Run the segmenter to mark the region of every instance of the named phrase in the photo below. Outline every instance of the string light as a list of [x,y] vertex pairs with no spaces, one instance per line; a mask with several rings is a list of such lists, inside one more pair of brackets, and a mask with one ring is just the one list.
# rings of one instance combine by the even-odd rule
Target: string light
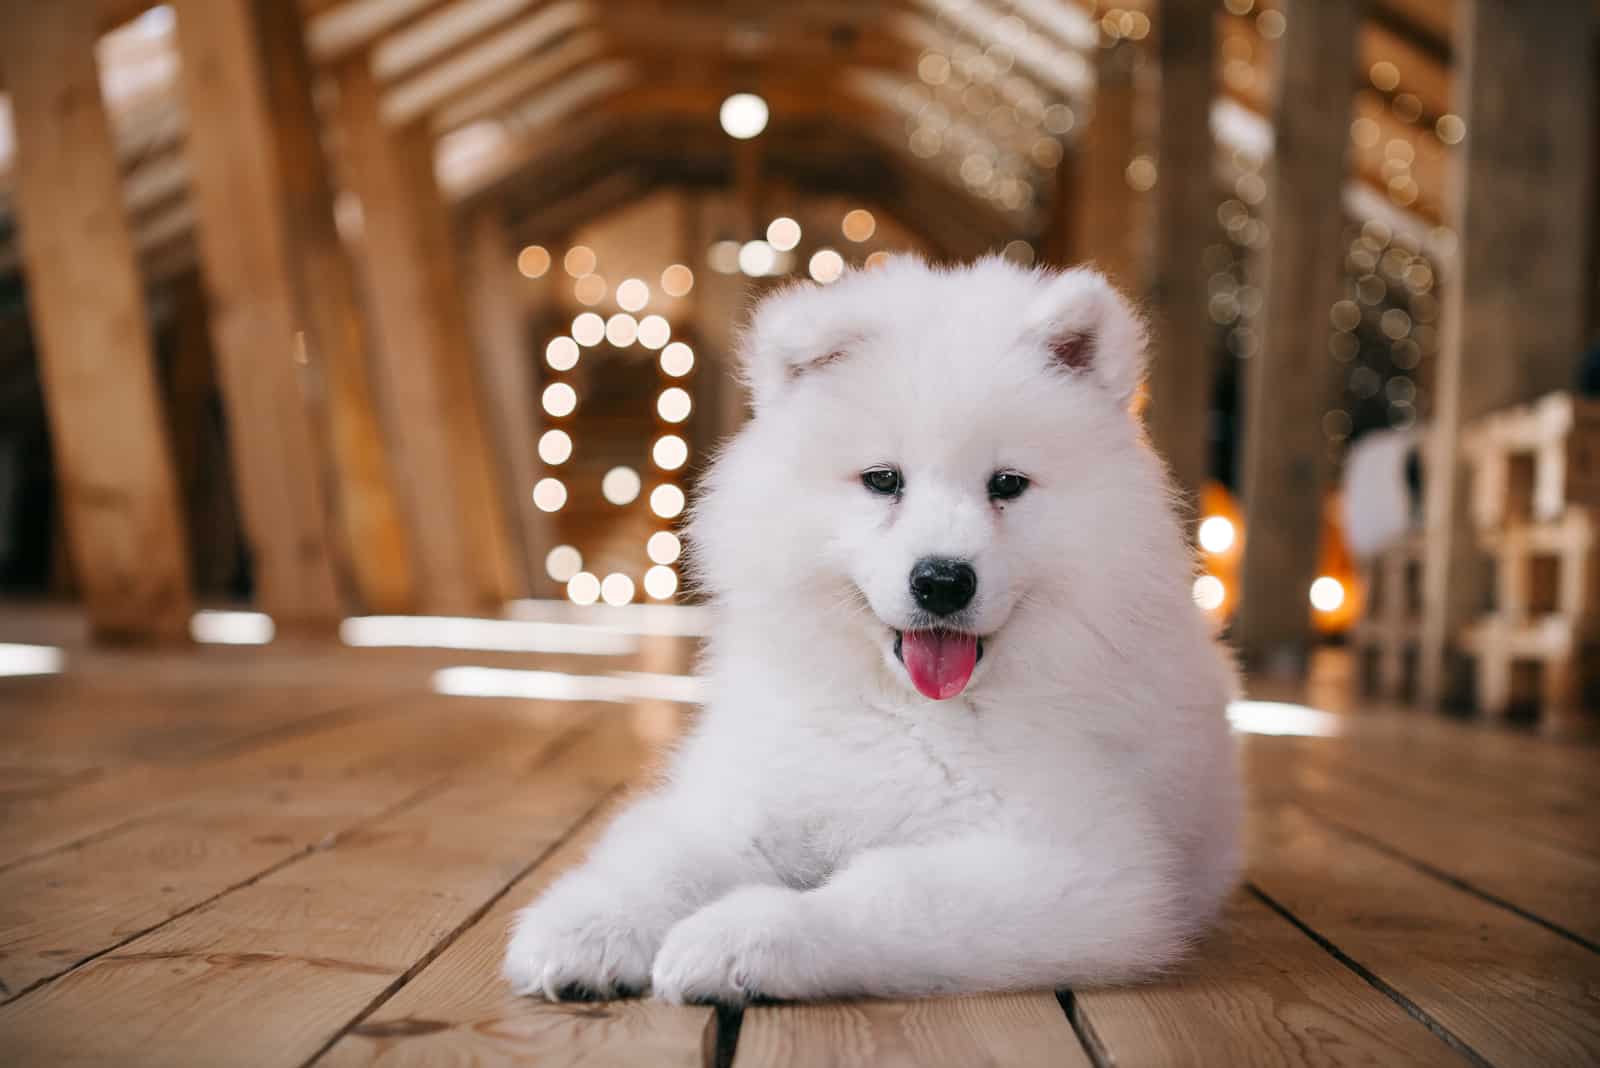
[[714,243],[708,248],[707,261],[713,270],[722,274],[734,274],[740,272],[740,243],[732,240],[723,240]]
[[840,278],[844,270],[844,261],[838,252],[828,248],[823,248],[815,252],[809,260],[808,269],[809,273],[814,280],[822,284],[831,284]]
[[540,438],[538,444],[538,455],[545,464],[558,467],[569,459],[573,451],[572,438],[562,429],[552,429],[546,431]]
[[847,212],[841,222],[841,231],[848,240],[859,243],[869,240],[876,231],[877,225],[873,214],[866,209],[858,208]]
[[568,336],[560,336],[551,340],[547,345],[545,355],[547,364],[555,371],[567,371],[576,366],[580,357],[580,350],[577,342]]
[[623,312],[619,312],[606,321],[604,335],[607,341],[617,348],[624,348],[633,344],[637,337],[638,324],[632,315]]
[[591,273],[578,279],[574,285],[574,295],[577,300],[584,305],[593,306],[598,304],[604,299],[607,292],[607,281],[603,276],[597,273]]
[[690,268],[681,264],[673,264],[663,271],[661,277],[661,285],[663,292],[672,297],[683,297],[691,290],[694,284],[694,275]]
[[778,217],[769,224],[766,231],[767,242],[775,249],[782,251],[789,251],[795,248],[799,243],[802,233],[799,223],[788,217]]
[[573,321],[570,334],[578,344],[587,347],[597,346],[605,337],[606,321],[595,312],[585,312],[577,316]]
[[642,487],[640,476],[634,469],[626,466],[617,466],[606,472],[602,479],[601,488],[602,496],[613,505],[624,506],[637,499]]
[[543,277],[548,271],[551,265],[551,256],[547,249],[538,245],[530,245],[521,250],[517,259],[517,266],[520,273],[525,277],[531,279],[537,279]]
[[597,257],[593,250],[583,245],[570,247],[563,260],[564,269],[572,278],[581,278],[593,272],[597,265]]
[[547,477],[539,480],[532,492],[533,503],[543,512],[555,512],[561,510],[567,502],[568,494],[565,484],[554,478]]
[[627,575],[620,573],[610,573],[603,581],[601,585],[601,595],[606,604],[614,606],[626,605],[633,600],[635,591],[633,582]]
[[553,417],[564,417],[571,414],[575,409],[577,401],[576,392],[571,385],[564,382],[559,382],[548,385],[542,395],[542,404],[545,411]]
[[653,314],[645,317],[638,323],[637,338],[640,345],[651,350],[660,349],[668,343],[671,335],[671,325],[662,315]]
[[659,531],[651,535],[647,542],[647,554],[650,560],[659,565],[667,565],[676,562],[681,554],[681,543],[677,535],[669,531]]
[[730,137],[741,140],[754,138],[764,131],[769,120],[769,108],[764,98],[752,93],[736,93],[723,100],[719,113],[720,125]]
[[672,377],[683,377],[691,371],[695,363],[693,350],[685,343],[679,341],[668,344],[662,351],[659,362],[662,371]]
[[675,571],[669,567],[659,564],[649,568],[645,573],[643,582],[646,593],[654,600],[665,600],[673,596],[678,587],[678,577]]
[[688,458],[688,447],[684,439],[676,435],[668,434],[657,439],[652,448],[652,458],[657,467],[667,471],[673,471],[682,467]]
[[738,256],[739,270],[751,277],[762,277],[772,273],[777,261],[776,252],[770,244],[763,240],[753,240],[743,244],[740,248]]
[[679,423],[688,418],[692,408],[692,400],[686,391],[678,387],[668,387],[658,396],[657,409],[658,413],[663,420],[670,423]]
[[652,512],[661,518],[668,519],[674,518],[682,512],[686,502],[684,493],[677,485],[666,483],[658,486],[652,491],[649,501]]
[[639,278],[628,278],[618,285],[616,292],[616,298],[618,306],[627,312],[636,312],[642,309],[649,303],[650,293],[648,285]]
[[552,580],[561,583],[567,583],[582,569],[583,561],[581,553],[572,545],[559,545],[550,550],[545,559],[546,573]]
[[601,584],[599,579],[594,575],[588,572],[578,572],[567,582],[567,593],[569,598],[573,603],[585,606],[594,604],[599,598],[601,593]]

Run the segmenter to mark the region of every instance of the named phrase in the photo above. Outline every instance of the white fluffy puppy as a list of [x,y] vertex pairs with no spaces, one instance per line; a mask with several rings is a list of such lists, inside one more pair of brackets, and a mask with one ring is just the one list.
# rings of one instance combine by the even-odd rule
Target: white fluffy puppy
[[1225,707],[1234,687],[1232,669],[1191,597],[1192,560],[1172,507],[1167,479],[1128,406],[1142,375],[1144,336],[1138,317],[1097,273],[1024,271],[995,258],[949,270],[905,258],[826,287],[788,287],[758,306],[744,348],[756,414],[716,461],[690,528],[699,578],[716,603],[706,662],[708,703],[661,785],[621,814],[586,861],[516,919],[504,970],[515,990],[555,999],[650,990],[669,1001],[909,995],[1115,982],[1147,975],[1174,960],[1214,917],[1236,874],[1237,778]]

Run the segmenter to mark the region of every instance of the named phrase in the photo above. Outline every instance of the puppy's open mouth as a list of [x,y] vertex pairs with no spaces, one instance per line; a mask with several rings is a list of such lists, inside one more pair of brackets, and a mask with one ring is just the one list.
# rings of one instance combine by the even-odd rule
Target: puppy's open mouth
[[894,653],[906,669],[913,684],[921,694],[933,700],[944,700],[957,696],[965,689],[984,650],[983,639],[973,634],[947,629],[917,629],[895,632]]

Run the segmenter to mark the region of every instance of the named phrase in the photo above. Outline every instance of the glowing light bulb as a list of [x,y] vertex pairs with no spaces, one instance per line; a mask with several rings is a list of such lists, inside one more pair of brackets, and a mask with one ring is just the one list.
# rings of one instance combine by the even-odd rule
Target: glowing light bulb
[[525,278],[536,279],[541,277],[548,272],[551,264],[551,255],[544,247],[537,245],[530,245],[521,250],[517,259],[518,270]]
[[1343,585],[1335,578],[1328,576],[1320,576],[1312,583],[1309,592],[1309,599],[1314,609],[1324,613],[1336,611],[1345,603],[1346,594]]
[[619,312],[606,321],[605,337],[612,345],[621,348],[631,346],[637,338],[638,324],[632,315]]
[[688,446],[682,437],[668,434],[656,440],[652,448],[652,460],[661,469],[671,471],[681,468],[688,458]]
[[566,504],[568,494],[564,483],[557,479],[547,477],[539,481],[533,489],[532,498],[537,508],[546,512],[557,512]]
[[606,322],[598,313],[586,312],[577,316],[573,321],[570,334],[578,344],[587,347],[597,346],[605,336]]
[[802,235],[800,224],[790,217],[778,217],[769,224],[766,231],[767,242],[776,250],[787,251],[794,249],[798,244]]
[[650,297],[649,286],[639,278],[630,278],[625,280],[616,289],[616,299],[619,307],[628,312],[636,312],[644,308],[648,304]]
[[571,370],[578,363],[580,356],[580,350],[576,341],[568,336],[561,336],[551,340],[547,346],[545,356],[547,364],[553,369],[559,371]]
[[645,317],[638,323],[637,340],[643,347],[653,350],[660,349],[668,343],[671,335],[671,324],[661,315],[652,314]]
[[564,417],[575,411],[577,400],[576,392],[570,384],[558,382],[547,386],[542,395],[542,403],[545,411],[553,417]]
[[551,429],[542,434],[538,443],[538,454],[542,462],[548,465],[557,466],[569,459],[573,450],[572,438],[565,431],[558,429]]
[[1215,611],[1221,607],[1224,602],[1226,594],[1224,585],[1220,579],[1211,575],[1202,575],[1195,579],[1192,591],[1194,602],[1205,611]]
[[876,231],[876,220],[872,213],[866,209],[858,208],[846,213],[841,223],[841,229],[845,237],[851,241],[859,243],[869,240]]
[[637,498],[642,488],[640,476],[634,469],[626,466],[612,467],[603,477],[601,485],[602,496],[609,502],[619,507],[630,503]]
[[678,589],[678,575],[669,567],[657,564],[646,571],[643,582],[645,591],[652,599],[663,600],[670,598]]
[[1218,515],[1208,517],[1201,522],[1197,531],[1199,544],[1206,552],[1217,554],[1227,552],[1234,544],[1236,534],[1233,523],[1225,517]]
[[808,266],[809,273],[814,280],[822,284],[831,284],[840,278],[844,270],[844,262],[840,253],[825,247],[815,252],[810,259]]
[[611,573],[601,583],[601,596],[608,605],[618,606],[628,604],[633,600],[635,589],[632,580],[626,575],[619,573]]
[[754,138],[764,131],[769,120],[769,108],[764,98],[752,93],[737,93],[726,98],[720,107],[719,117],[722,128],[731,137],[742,140]]
[[688,374],[694,366],[694,354],[690,346],[682,342],[671,342],[663,350],[660,357],[660,365],[663,372],[671,377],[681,377]]
[[581,552],[571,545],[559,545],[550,550],[546,557],[545,565],[547,574],[554,582],[566,583],[581,571],[583,563]]
[[596,576],[588,572],[579,572],[570,579],[567,584],[567,595],[573,603],[586,606],[594,604],[599,598],[601,593],[601,582]]
[[660,517],[669,519],[678,516],[682,512],[686,502],[684,493],[678,486],[671,484],[662,484],[653,490],[650,497],[651,510]]
[[689,415],[692,408],[692,400],[686,391],[678,387],[668,387],[659,395],[657,406],[658,413],[663,420],[670,423],[678,423],[684,421]]
[[667,565],[676,562],[681,554],[681,542],[677,535],[669,531],[657,531],[648,539],[646,548],[648,557],[656,564]]

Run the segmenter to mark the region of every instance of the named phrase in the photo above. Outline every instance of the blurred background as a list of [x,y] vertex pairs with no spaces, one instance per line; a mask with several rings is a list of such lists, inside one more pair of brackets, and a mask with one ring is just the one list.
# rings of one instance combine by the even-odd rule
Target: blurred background
[[713,447],[747,416],[730,368],[741,316],[761,290],[797,278],[824,285],[899,252],[947,261],[994,253],[1027,265],[1096,264],[1145,305],[1156,342],[1142,414],[1186,497],[1202,567],[1193,595],[1262,675],[1303,673],[1320,643],[1350,645],[1353,681],[1383,695],[1574,722],[1595,694],[1600,444],[1597,361],[1596,6],[1587,0],[1148,0],[727,0],[8,0],[0,9],[0,591],[12,644],[0,674],[52,664],[43,619],[83,621],[99,640],[265,642],[288,632],[332,635],[373,617],[553,619],[687,602],[676,527]]

